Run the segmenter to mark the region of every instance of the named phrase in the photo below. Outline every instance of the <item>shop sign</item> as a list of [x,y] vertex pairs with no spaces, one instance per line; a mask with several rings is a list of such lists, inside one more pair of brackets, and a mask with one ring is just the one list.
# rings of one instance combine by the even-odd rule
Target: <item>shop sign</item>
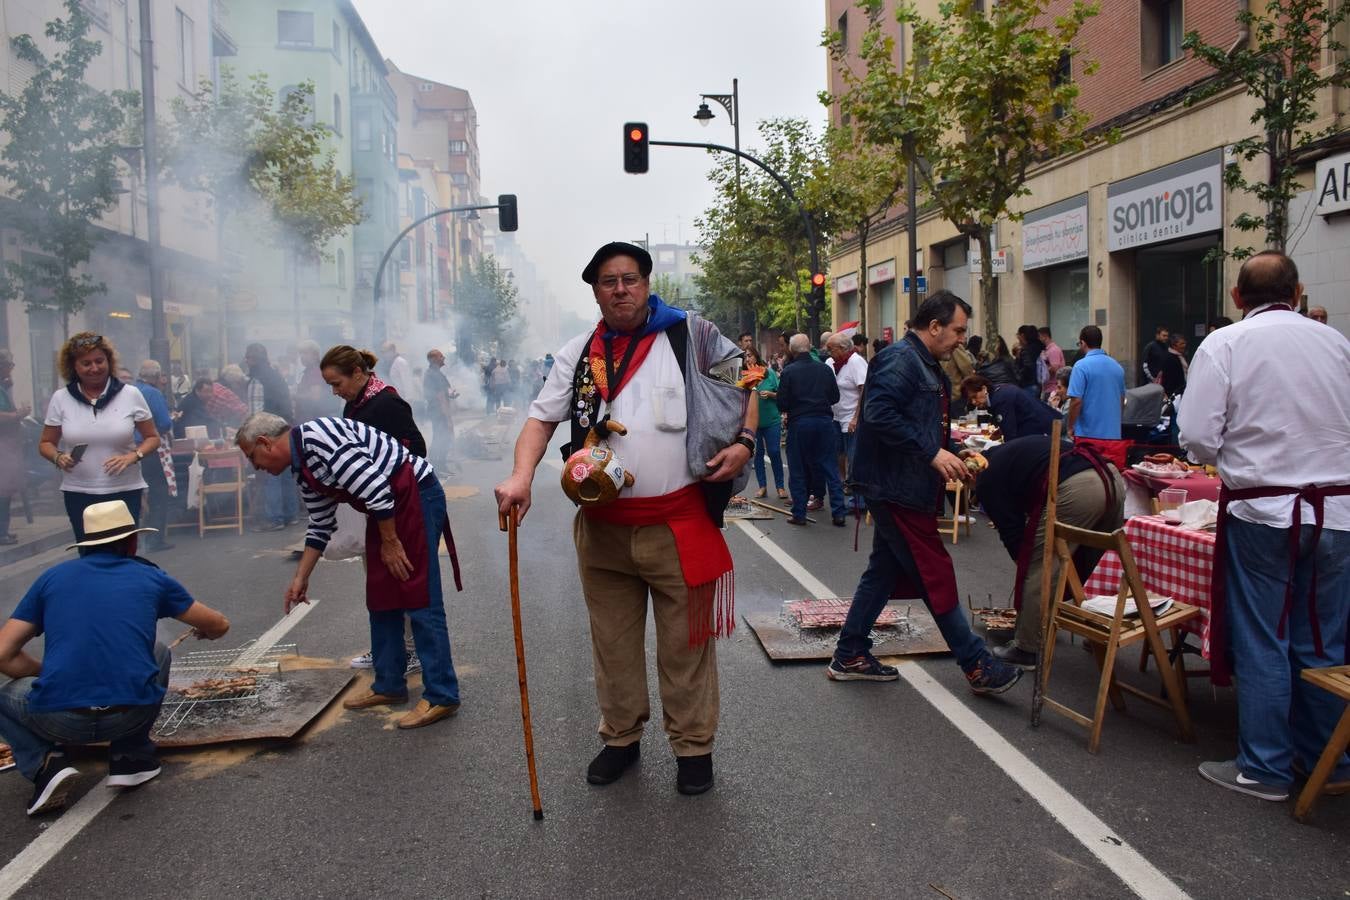
[[[195,304],[177,302],[170,300],[163,300],[165,314],[189,317],[200,316],[203,312],[203,307]],[[137,307],[143,310],[152,310],[152,300],[148,295],[136,295]]]
[[[1007,250],[995,250],[992,254],[992,261],[991,272],[995,275],[1007,274],[1010,270],[1010,257]],[[979,275],[982,269],[982,258],[977,247],[968,252],[968,266],[973,274]]]
[[1221,194],[1222,149],[1220,148],[1108,186],[1107,228],[1108,250],[1112,252],[1222,230]]
[[892,259],[868,268],[868,284],[872,285],[895,280],[895,260]]
[[1023,270],[1029,270],[1088,257],[1088,197],[1085,193],[1027,213],[1023,220],[1022,232],[1023,242]]
[[856,291],[859,283],[858,274],[859,273],[856,272],[836,278],[835,294],[843,294]]
[[1317,193],[1316,214],[1324,216],[1350,211],[1350,153],[1346,153],[1324,159],[1317,163],[1314,189]]

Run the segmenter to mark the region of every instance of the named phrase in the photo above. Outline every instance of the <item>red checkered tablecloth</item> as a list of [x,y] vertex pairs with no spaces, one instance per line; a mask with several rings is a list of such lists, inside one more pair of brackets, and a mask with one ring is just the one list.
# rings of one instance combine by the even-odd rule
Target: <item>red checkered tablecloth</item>
[[[1210,612],[1215,536],[1209,532],[1188,530],[1164,523],[1160,516],[1135,516],[1127,521],[1124,527],[1129,544],[1146,590],[1199,608],[1202,614],[1182,627],[1200,636],[1202,655],[1208,660],[1210,653]],[[1120,557],[1114,552],[1106,552],[1084,586],[1086,595],[1115,595],[1123,575]]]

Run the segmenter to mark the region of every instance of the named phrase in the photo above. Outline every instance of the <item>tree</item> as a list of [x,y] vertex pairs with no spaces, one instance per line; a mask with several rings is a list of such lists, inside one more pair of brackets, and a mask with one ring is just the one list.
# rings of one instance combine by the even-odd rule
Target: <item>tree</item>
[[692,307],[696,299],[693,292],[686,285],[684,281],[668,273],[657,273],[651,277],[650,284],[651,292],[656,294],[668,304],[679,308],[688,309]]
[[[736,186],[734,157],[719,154],[708,177],[716,189],[714,204],[695,222],[701,232],[703,249],[694,256],[704,272],[696,278],[701,297],[699,304],[705,315],[728,332],[750,331],[763,322],[761,314],[766,300],[784,278],[791,278],[798,269],[809,266],[808,243],[800,211],[773,178],[753,165],[743,165],[739,191]],[[762,122],[758,129],[766,144],[765,150],[752,153],[780,174],[801,198],[811,176],[824,164],[825,152],[822,136],[803,119],[775,119]],[[819,237],[828,234],[830,221],[827,215],[812,215]]]
[[0,154],[0,178],[9,183],[14,202],[6,214],[27,244],[46,254],[40,258],[6,262],[0,282],[0,296],[7,300],[22,296],[27,309],[52,308],[62,316],[63,331],[68,331],[68,318],[82,309],[89,297],[107,289],[78,268],[89,261],[99,234],[91,225],[116,206],[119,189],[117,149],[127,110],[135,105],[135,95],[125,92],[103,93],[83,81],[88,64],[101,53],[101,43],[87,39],[90,21],[78,0],[65,0],[67,18],[48,21],[44,34],[60,48],[49,60],[29,34],[10,40],[15,55],[36,70],[18,97],[0,91],[0,129],[8,140]]
[[[1236,18],[1250,38],[1247,45],[1231,49],[1205,43],[1195,31],[1187,34],[1182,45],[1216,70],[1217,79],[1199,88],[1186,100],[1189,106],[1237,84],[1259,103],[1250,120],[1261,132],[1231,145],[1237,156],[1248,163],[1263,155],[1268,157],[1265,178],[1249,178],[1236,160],[1224,166],[1225,187],[1253,195],[1266,209],[1263,217],[1240,212],[1232,225],[1243,233],[1264,230],[1266,247],[1284,252],[1289,232],[1289,205],[1298,188],[1296,160],[1300,152],[1337,131],[1335,122],[1318,131],[1310,128],[1319,119],[1318,94],[1330,86],[1350,84],[1350,71],[1341,63],[1329,74],[1322,74],[1321,58],[1324,47],[1334,54],[1345,48],[1334,37],[1335,28],[1350,15],[1350,3],[1327,4],[1327,0],[1283,0],[1258,14],[1245,7]],[[1235,247],[1228,255],[1241,259],[1255,252],[1251,247]]]
[[[869,22],[860,43],[861,73],[848,66],[847,49],[837,33],[830,42],[831,55],[843,75],[846,92],[835,100],[871,144],[900,149],[899,165],[913,162],[930,200],[961,233],[979,244],[981,259],[980,283],[986,341],[992,341],[999,329],[997,293],[992,270],[991,232],[999,217],[1020,218],[1008,208],[1012,199],[1029,194],[1025,184],[1032,165],[1086,147],[1088,114],[1076,108],[1077,85],[1064,75],[1078,52],[1073,43],[1083,23],[1097,12],[1095,5],[1078,0],[1053,20],[1045,15],[1049,0],[1001,0],[985,13],[982,0],[947,0],[939,5],[939,19],[925,19],[911,2],[902,2],[895,13],[900,26],[913,29],[913,54],[903,69],[896,69],[895,41],[882,29],[882,0],[860,0]],[[1096,70],[1090,62],[1081,69],[1086,76]]]
[[476,261],[471,259],[464,264],[456,284],[457,311],[460,315],[458,345],[460,358],[467,364],[473,365],[476,351],[495,348],[497,355],[503,355],[518,342],[521,329],[513,324],[518,306],[518,290],[509,271],[501,267],[494,256],[487,254]]
[[848,125],[830,127],[825,135],[826,157],[819,165],[805,192],[813,209],[828,209],[841,227],[850,229],[859,246],[859,282],[858,287],[859,333],[868,333],[870,326],[867,317],[867,247],[871,229],[885,219],[905,183],[905,168],[896,165],[898,148],[868,143],[858,128]]
[[[222,311],[231,292],[227,266],[227,229],[240,212],[262,211],[289,254],[298,304],[298,263],[305,257],[323,253],[327,242],[362,219],[361,204],[354,192],[354,179],[339,172],[332,149],[328,149],[329,128],[312,120],[313,83],[305,82],[278,101],[264,74],[255,74],[242,84],[228,68],[222,71],[218,88],[208,79],[203,79],[196,94],[187,99],[176,98],[171,107],[171,120],[164,129],[163,150],[166,176],[185,187],[203,194],[215,214],[218,268],[218,290]],[[226,358],[225,336],[222,328],[222,358]]]

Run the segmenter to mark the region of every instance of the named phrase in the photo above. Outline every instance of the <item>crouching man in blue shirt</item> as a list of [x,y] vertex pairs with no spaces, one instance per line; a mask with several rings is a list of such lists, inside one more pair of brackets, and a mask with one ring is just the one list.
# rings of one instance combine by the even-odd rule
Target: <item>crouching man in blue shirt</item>
[[[80,774],[67,760],[60,747],[109,742],[109,787],[137,787],[161,772],[151,736],[169,682],[170,652],[156,641],[157,620],[171,616],[194,628],[202,638],[217,639],[229,630],[229,621],[218,612],[194,600],[178,582],[147,561],[136,556],[138,533],[156,530],[137,527],[125,503],[119,500],[90,505],[84,512],[85,540],[66,549],[89,548],[87,555],[56,565],[38,578],[0,631],[0,672],[14,680],[0,687],[0,736],[10,744],[18,770],[35,785],[27,811],[30,816],[64,807],[71,780]],[[24,646],[38,635],[46,635],[42,662],[25,653]]]

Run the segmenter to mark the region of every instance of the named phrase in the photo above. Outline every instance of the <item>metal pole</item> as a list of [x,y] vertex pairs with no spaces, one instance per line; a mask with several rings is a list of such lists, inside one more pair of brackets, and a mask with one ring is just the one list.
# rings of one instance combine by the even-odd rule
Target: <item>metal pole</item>
[[170,370],[170,351],[160,275],[159,256],[160,246],[158,192],[158,171],[154,79],[154,66],[150,0],[139,0],[143,126],[143,156],[147,197],[148,274],[151,303],[151,323],[150,356],[161,364],[165,373]]
[[739,130],[740,118],[738,96],[738,79],[733,78],[732,107],[732,117],[734,147],[738,155],[736,161],[736,184],[738,201],[741,193],[741,166],[739,154],[740,150]]
[[911,152],[908,157],[906,178],[907,184],[907,208],[909,295],[909,314],[908,318],[911,322],[916,315],[919,303],[918,297],[917,234],[917,215],[916,166]]

